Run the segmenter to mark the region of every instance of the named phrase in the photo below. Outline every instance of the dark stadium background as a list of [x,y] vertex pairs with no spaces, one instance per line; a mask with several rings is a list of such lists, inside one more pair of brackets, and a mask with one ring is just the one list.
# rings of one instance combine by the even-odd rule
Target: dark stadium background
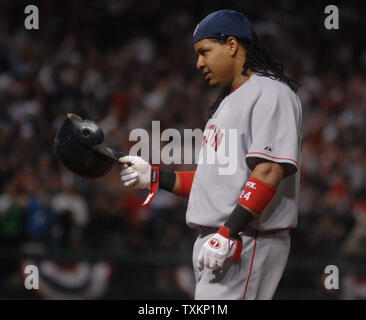
[[[192,47],[191,36],[196,24],[211,11],[226,8],[239,10],[247,15],[259,35],[279,61],[283,62],[289,75],[301,84],[298,94],[303,104],[303,161],[298,228],[292,232],[292,246],[288,265],[274,299],[366,299],[365,279],[366,227],[366,125],[366,87],[365,4],[361,1],[338,3],[295,1],[131,1],[106,0],[102,1],[0,1],[0,299],[93,299],[192,299],[191,253],[195,235],[185,224],[186,201],[161,190],[148,208],[139,207],[146,193],[123,190],[116,167],[103,179],[90,181],[74,176],[61,167],[52,151],[52,142],[57,129],[68,111],[99,122],[105,131],[107,144],[118,149],[128,150],[133,143],[128,141],[129,132],[136,127],[151,130],[151,120],[161,120],[161,132],[166,128],[186,129],[203,128],[209,107],[218,93],[216,89],[210,89],[195,68],[196,58]],[[30,264],[39,266],[41,290],[27,290],[24,286],[24,267]],[[40,15],[39,30],[25,30],[24,25],[24,7],[29,4],[37,5]],[[338,5],[340,17],[339,30],[326,30],[324,7],[329,4]],[[339,268],[339,290],[326,290],[324,270],[328,264]],[[170,169],[190,170],[192,165],[170,165]]]

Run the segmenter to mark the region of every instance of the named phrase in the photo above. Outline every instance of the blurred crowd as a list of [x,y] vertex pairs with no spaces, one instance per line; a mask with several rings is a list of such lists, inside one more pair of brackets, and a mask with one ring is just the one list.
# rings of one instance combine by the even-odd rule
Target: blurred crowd
[[[224,7],[240,10],[248,16],[259,36],[277,60],[283,62],[288,75],[300,83],[298,94],[303,104],[303,157],[298,229],[293,233],[293,251],[320,257],[341,250],[350,254],[365,255],[366,248],[366,142],[363,138],[366,134],[366,46],[355,37],[363,32],[355,28],[366,23],[357,5],[345,4],[339,7],[341,18],[339,30],[326,30],[323,23],[325,16],[323,6],[290,1],[257,2],[244,5],[236,1],[207,3],[168,1],[85,1],[36,1],[40,11],[40,30],[25,30],[24,23],[26,1],[0,1],[0,248],[18,248],[24,244],[35,243],[49,249],[66,248],[85,248],[111,253],[158,251],[177,254],[190,254],[195,235],[185,224],[186,200],[160,190],[149,207],[139,207],[147,192],[122,189],[117,167],[101,179],[91,181],[74,176],[61,166],[53,154],[52,145],[56,131],[69,111],[95,121],[103,127],[107,144],[117,149],[128,150],[135,142],[129,141],[129,132],[136,127],[151,131],[151,120],[161,120],[161,132],[166,128],[185,129],[204,128],[208,109],[218,94],[218,90],[209,88],[195,68],[196,58],[192,46],[192,32],[197,22],[210,12]],[[169,165],[169,169],[191,170],[193,165]]]

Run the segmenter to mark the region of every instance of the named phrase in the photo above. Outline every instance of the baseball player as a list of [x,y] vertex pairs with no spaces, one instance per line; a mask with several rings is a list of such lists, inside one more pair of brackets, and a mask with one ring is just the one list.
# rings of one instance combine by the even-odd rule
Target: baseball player
[[221,166],[219,162],[200,161],[195,172],[173,172],[153,167],[140,157],[128,156],[119,159],[122,164],[121,179],[125,186],[150,189],[149,202],[158,187],[189,198],[186,219],[187,225],[200,231],[193,249],[193,263],[196,280],[195,299],[272,299],[287,262],[290,248],[290,238],[289,229],[296,227],[300,176],[302,111],[299,99],[295,93],[297,84],[284,74],[282,65],[274,61],[269,53],[258,40],[248,19],[241,13],[230,10],[221,10],[210,14],[198,24],[193,34],[194,49],[198,56],[196,67],[211,86],[220,86],[222,91],[209,113],[209,119],[205,128],[200,156],[210,152],[219,155],[224,151],[224,142],[230,130],[235,130],[236,152],[229,156],[237,165],[234,174],[220,174]]

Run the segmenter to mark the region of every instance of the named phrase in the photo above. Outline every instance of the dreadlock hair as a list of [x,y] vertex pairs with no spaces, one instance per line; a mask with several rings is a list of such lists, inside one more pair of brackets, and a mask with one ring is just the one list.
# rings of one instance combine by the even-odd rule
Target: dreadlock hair
[[[295,92],[296,92],[299,86],[298,82],[290,78],[285,74],[283,65],[273,59],[268,49],[262,44],[260,42],[256,34],[253,32],[253,40],[241,39],[237,40],[243,45],[246,50],[246,60],[243,66],[243,75],[248,77],[247,71],[251,70],[259,75],[273,78],[285,83]],[[231,92],[230,86],[222,89],[218,97],[209,110],[208,117],[210,119],[217,109],[223,99]],[[224,36],[224,37],[212,39],[214,41],[224,44],[229,36]]]
[[230,86],[226,86],[228,87],[224,87],[221,91],[213,105],[209,108],[208,115],[208,119],[210,119],[216,111],[219,106],[221,102],[226,96],[230,94],[231,90]]
[[272,58],[270,53],[268,49],[262,44],[260,42],[256,34],[254,32],[252,41],[245,40],[239,40],[247,51],[246,54],[246,60],[243,67],[243,75],[247,76],[248,69],[261,75],[277,79],[285,83],[295,92],[296,92],[299,86],[298,82],[290,78],[285,74],[283,65]]

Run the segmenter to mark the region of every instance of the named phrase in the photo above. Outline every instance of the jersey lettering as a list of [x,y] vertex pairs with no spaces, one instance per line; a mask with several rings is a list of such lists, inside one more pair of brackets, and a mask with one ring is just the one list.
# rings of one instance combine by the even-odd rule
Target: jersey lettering
[[224,132],[215,126],[213,125],[210,125],[205,131],[202,140],[201,149],[205,144],[209,144],[215,151],[217,151],[220,145],[224,135]]
[[248,181],[246,184],[246,186],[252,189],[256,189],[256,184],[257,183]]
[[[242,198],[246,199],[248,202],[251,194],[251,192],[247,192],[246,194],[241,197]],[[244,191],[243,192],[244,194]]]

